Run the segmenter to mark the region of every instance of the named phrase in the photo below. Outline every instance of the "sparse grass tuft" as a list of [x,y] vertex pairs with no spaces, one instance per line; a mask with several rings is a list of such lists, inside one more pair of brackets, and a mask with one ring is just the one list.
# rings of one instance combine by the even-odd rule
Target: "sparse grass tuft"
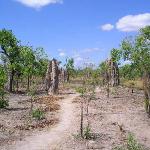
[[5,95],[6,93],[2,90],[0,90],[0,108],[5,108],[9,106],[8,100],[6,100]]
[[147,113],[149,112],[149,108],[150,102],[149,104],[149,99],[145,99],[144,102],[145,109]]
[[88,125],[84,130],[83,135],[84,139],[91,139],[91,129]]
[[119,147],[114,148],[114,150],[145,150],[137,141],[134,136],[135,135],[129,134],[128,136],[126,145]]
[[42,110],[38,109],[34,110],[32,112],[32,117],[38,120],[40,120],[44,118],[44,112]]
[[0,108],[5,108],[9,106],[8,101],[3,99],[0,99]]

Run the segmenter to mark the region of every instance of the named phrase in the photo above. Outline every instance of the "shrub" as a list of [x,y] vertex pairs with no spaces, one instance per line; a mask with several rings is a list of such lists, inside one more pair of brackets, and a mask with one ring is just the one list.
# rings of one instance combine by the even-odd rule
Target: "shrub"
[[4,90],[1,89],[0,92],[0,108],[5,108],[9,106],[8,100],[5,99],[5,94]]
[[148,114],[149,111],[149,99],[145,99],[144,102],[145,109]]
[[40,120],[44,118],[44,112],[42,110],[38,109],[34,110],[32,112],[32,117],[38,120]]
[[76,93],[77,92],[83,97],[86,91],[86,88],[84,87],[77,87],[76,89]]
[[144,150],[144,148],[136,141],[135,137],[131,134],[129,134],[127,139],[127,143],[126,146],[117,147],[113,150]]
[[9,101],[5,100],[5,95],[4,86],[7,81],[6,74],[4,69],[2,65],[0,65],[0,108],[5,108],[8,106],[8,102]]
[[0,99],[0,108],[5,108],[9,106],[8,101],[3,99]]
[[139,143],[135,140],[135,137],[131,134],[128,135],[127,144],[127,149],[130,150],[142,150],[142,148]]
[[91,139],[91,129],[88,125],[84,130],[83,137],[86,139]]

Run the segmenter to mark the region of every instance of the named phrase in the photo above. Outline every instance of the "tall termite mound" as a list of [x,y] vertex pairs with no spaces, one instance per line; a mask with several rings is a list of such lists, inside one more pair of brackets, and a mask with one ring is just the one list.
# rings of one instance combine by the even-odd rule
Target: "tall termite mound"
[[119,71],[118,64],[111,59],[110,59],[106,61],[106,63],[108,67],[108,72],[109,84],[112,86],[118,86],[120,82],[119,75]]
[[59,78],[59,69],[58,65],[59,67],[59,62],[55,59],[54,59],[50,61],[48,65],[46,76],[46,88],[48,92],[48,94],[57,94],[58,92]]

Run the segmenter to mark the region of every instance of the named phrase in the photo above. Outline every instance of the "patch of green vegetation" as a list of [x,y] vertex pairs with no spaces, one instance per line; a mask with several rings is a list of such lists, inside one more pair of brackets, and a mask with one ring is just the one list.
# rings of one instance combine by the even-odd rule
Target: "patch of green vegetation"
[[32,117],[38,120],[40,120],[44,118],[44,112],[42,110],[38,109],[34,110],[32,112]]
[[113,150],[146,150],[138,143],[133,134],[129,134],[127,140],[127,144],[123,146],[117,147]]
[[0,100],[0,108],[5,108],[9,106],[9,104],[7,100],[1,99]]
[[91,139],[92,135],[91,137],[91,129],[88,125],[84,130],[83,135],[84,139]]

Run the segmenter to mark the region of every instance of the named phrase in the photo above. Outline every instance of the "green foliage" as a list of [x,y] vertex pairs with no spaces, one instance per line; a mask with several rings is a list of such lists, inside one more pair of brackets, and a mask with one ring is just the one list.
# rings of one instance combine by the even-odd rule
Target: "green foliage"
[[121,51],[118,49],[114,49],[114,47],[111,51],[111,60],[112,58],[113,62],[117,62],[118,64],[121,57]]
[[91,129],[88,125],[84,130],[83,134],[83,138],[87,139],[91,139],[92,135],[91,137]]
[[32,117],[38,120],[40,120],[44,118],[44,112],[42,110],[38,109],[34,110],[32,112]]
[[127,144],[125,146],[117,147],[113,150],[144,150],[144,148],[136,141],[135,137],[131,134],[129,134],[127,140]]
[[7,77],[4,69],[2,65],[0,65],[0,91],[4,89],[4,86],[7,80]]
[[35,61],[35,57],[32,47],[26,46],[21,46],[21,53],[20,51],[21,55],[20,53],[21,57],[21,59],[22,63],[21,61],[22,68],[23,70],[22,71],[25,76],[30,75],[32,75],[34,70],[36,59]]
[[135,137],[131,134],[128,135],[127,144],[127,149],[130,150],[142,150],[142,148],[139,143],[135,140]]
[[106,73],[108,69],[108,64],[107,66],[106,62],[102,62],[99,66],[99,68],[101,75],[105,74]]
[[120,68],[119,72],[120,70],[120,77],[124,77],[122,78],[130,80],[141,77],[142,76],[139,70],[132,64],[127,64],[121,67]]
[[77,91],[81,96],[82,98],[86,92],[86,88],[84,87],[77,87],[76,89],[76,93]]
[[134,38],[127,38],[122,41],[121,45],[121,49],[122,55],[125,60],[130,60],[131,62],[137,70],[138,69],[141,73],[144,72],[150,72],[150,47],[150,26],[148,26],[140,30],[139,34]]
[[0,109],[3,108],[5,108],[9,106],[9,104],[7,100],[3,99],[0,98]]
[[150,104],[149,99],[145,99],[144,102],[145,109],[148,114],[150,107],[149,109]]
[[0,89],[0,108],[5,108],[9,106],[8,100],[6,99],[5,94],[6,94],[4,90],[5,89]]
[[74,74],[74,59],[72,58],[68,59],[66,59],[66,64],[65,65],[68,75],[68,81],[71,75],[72,77]]
[[19,42],[16,38],[14,34],[13,34],[11,30],[2,29],[1,31],[0,29],[0,43],[1,49],[0,53],[6,56],[9,60],[11,64],[14,63],[18,56],[19,52],[18,44]]
[[5,95],[4,86],[7,80],[6,74],[3,67],[0,65],[0,108],[5,108],[9,105],[7,100],[5,99]]
[[31,80],[32,76],[39,76],[43,78],[44,78],[46,72],[48,60],[43,48],[40,47],[35,50],[30,46],[22,46],[20,41],[18,40],[17,39],[11,30],[10,30],[2,29],[4,30],[0,30],[0,55],[1,59],[10,73],[10,90],[12,93],[13,87],[13,83],[16,83],[13,81],[17,80],[17,82],[20,78],[24,78],[24,77],[28,79],[28,85],[27,89],[29,90],[29,84]]

